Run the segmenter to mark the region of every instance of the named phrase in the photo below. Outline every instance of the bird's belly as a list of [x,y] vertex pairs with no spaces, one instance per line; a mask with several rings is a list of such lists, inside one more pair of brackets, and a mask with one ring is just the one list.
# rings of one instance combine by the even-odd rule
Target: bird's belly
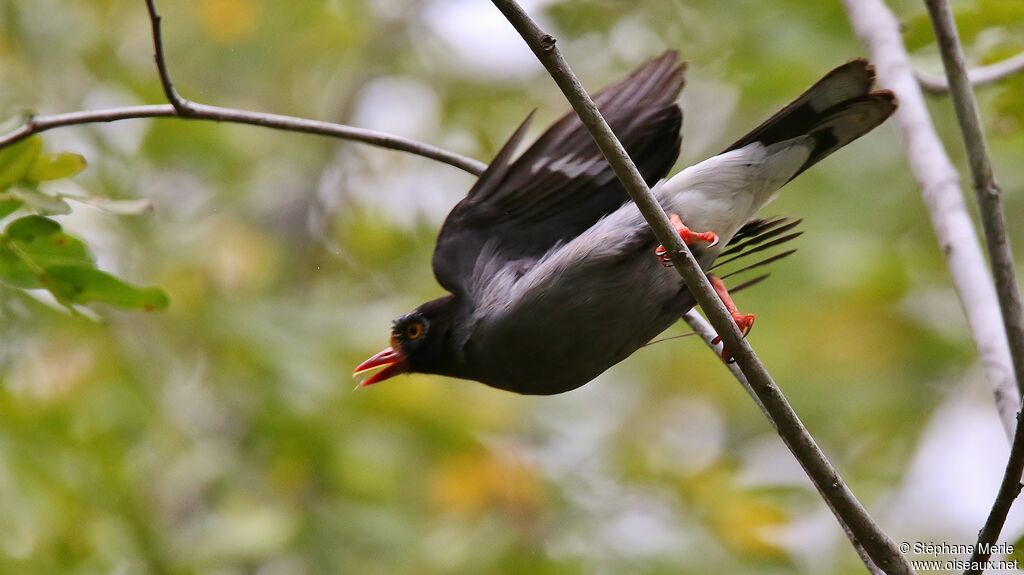
[[502,314],[481,328],[474,340],[481,350],[487,350],[486,357],[475,362],[484,374],[483,382],[492,386],[528,394],[555,394],[574,389],[588,382],[628,356],[670,326],[689,305],[681,295],[682,281],[674,270],[663,268],[652,253],[634,253],[634,257],[601,265],[581,265],[526,299],[517,301],[515,313]]
[[699,187],[686,191],[688,193],[659,195],[659,200],[667,212],[678,214],[686,226],[697,232],[712,231],[718,235],[722,246],[729,241],[743,223],[747,221],[757,209],[752,203],[752,197],[742,190],[709,190]]

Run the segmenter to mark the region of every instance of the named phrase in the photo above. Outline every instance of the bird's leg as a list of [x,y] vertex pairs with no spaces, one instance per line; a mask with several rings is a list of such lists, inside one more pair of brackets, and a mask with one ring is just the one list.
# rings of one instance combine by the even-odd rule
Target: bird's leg
[[[716,245],[719,240],[718,235],[711,231],[703,232],[694,232],[684,225],[682,221],[678,215],[673,213],[669,215],[670,222],[674,225],[682,240],[687,245],[693,245],[699,241],[708,243],[710,247]],[[663,245],[659,245],[656,250],[656,254],[664,266],[671,267],[671,256]]]
[[[708,278],[714,290],[721,300],[730,314],[744,337],[746,337],[752,328],[755,318],[754,314],[742,314],[739,310],[729,293],[723,281],[715,275],[709,274]],[[724,345],[721,354],[724,361],[731,363],[735,360],[730,352]],[[721,341],[721,336],[717,336],[712,342],[716,344]]]

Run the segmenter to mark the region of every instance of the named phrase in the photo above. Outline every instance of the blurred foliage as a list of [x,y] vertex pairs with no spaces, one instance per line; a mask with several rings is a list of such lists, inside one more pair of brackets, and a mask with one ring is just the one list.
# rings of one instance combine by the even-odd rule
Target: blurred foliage
[[[42,215],[29,215],[11,221],[0,236],[0,282],[17,289],[45,289],[62,305],[74,313],[75,305],[93,302],[103,302],[123,307],[151,311],[168,307],[167,295],[159,288],[137,288],[95,268],[95,258],[81,240],[64,232],[59,223]],[[60,194],[46,194],[39,187],[39,183],[71,177],[85,169],[86,164],[82,155],[67,153],[43,153],[41,138],[32,137],[0,150],[0,217],[9,216],[23,208],[45,215],[67,215],[72,209]],[[137,203],[101,201],[108,208],[126,207]],[[95,198],[79,197],[85,203],[92,203]]]
[[[1024,52],[1024,3],[1019,0],[976,0],[971,2],[962,2],[954,5],[954,13],[961,39],[964,43],[969,66],[991,64]],[[992,97],[992,131],[998,134],[1017,134],[1024,125],[1024,77],[1017,75],[1002,81]],[[926,11],[921,10],[907,20],[904,30],[904,37],[909,49],[928,54],[930,59],[937,55],[931,23]]]
[[[4,245],[37,246],[41,257],[92,263],[135,281],[163,286],[172,304],[161,314],[135,314],[99,306],[100,320],[64,312],[17,288],[0,294],[0,573],[519,574],[861,573],[859,560],[769,426],[713,355],[692,337],[644,348],[592,384],[560,397],[523,397],[441,377],[408,376],[353,394],[350,369],[385,344],[390,319],[440,292],[428,261],[443,216],[472,184],[472,177],[428,160],[344,142],[248,127],[172,120],[145,120],[52,131],[46,145],[82,155],[46,155],[33,178],[72,176],[89,159],[89,171],[24,191],[5,175]],[[752,342],[816,437],[897,540],[972,538],[978,526],[906,496],[905,472],[929,437],[935,411],[970,390],[988,421],[995,416],[941,256],[892,126],[884,126],[794,181],[767,211],[805,217],[799,254],[773,266],[771,280],[739,296],[739,305],[759,315]],[[273,2],[269,0],[188,0],[161,3],[170,67],[182,95],[202,102],[318,118],[392,131],[487,160],[531,108],[539,108],[539,126],[567,109],[555,87],[486,3],[470,0]],[[682,166],[712,155],[839,63],[862,53],[838,2],[556,0],[528,5],[555,29],[567,57],[588,86],[598,88],[666,48],[677,48],[689,62]],[[161,101],[143,2],[135,0],[0,1],[0,117],[17,119],[27,108],[48,113]],[[1011,225],[1022,220],[1024,79],[1017,77],[979,91]],[[1017,0],[956,2],[973,64],[989,62],[1022,50]],[[82,292],[55,291],[58,297],[162,307],[157,292],[125,292],[96,270],[88,278],[56,268],[53,282],[77,282]],[[921,68],[940,69],[920,2],[894,2]],[[964,162],[949,101],[936,97],[931,108],[955,161]],[[3,166],[13,166],[23,147],[0,151]],[[154,207],[136,218],[112,218],[103,211],[132,212]],[[63,240],[58,252],[39,240]]]

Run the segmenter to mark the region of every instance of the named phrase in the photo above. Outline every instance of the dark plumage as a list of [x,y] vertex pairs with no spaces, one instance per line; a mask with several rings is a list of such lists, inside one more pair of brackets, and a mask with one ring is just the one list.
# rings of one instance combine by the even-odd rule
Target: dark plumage
[[[629,199],[576,114],[569,112],[555,123],[517,159],[512,159],[532,119],[532,113],[514,133],[465,197],[454,207],[441,228],[433,258],[434,273],[441,285],[455,294],[466,291],[462,283],[471,276],[479,252],[490,238],[501,237],[500,253],[494,255],[508,261],[536,261],[557,243],[572,239]],[[676,160],[680,151],[682,111],[675,102],[683,86],[683,65],[677,64],[677,53],[668,52],[639,68],[624,80],[597,93],[593,99],[650,186],[665,176]]]

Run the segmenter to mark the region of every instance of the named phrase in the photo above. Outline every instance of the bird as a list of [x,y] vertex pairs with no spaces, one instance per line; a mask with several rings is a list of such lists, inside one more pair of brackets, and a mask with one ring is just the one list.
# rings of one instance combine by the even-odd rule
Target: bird
[[[491,387],[527,395],[552,395],[579,388],[646,345],[696,304],[678,273],[665,265],[668,257],[575,113],[561,117],[521,154],[515,156],[533,117],[532,111],[442,223],[432,260],[435,278],[448,293],[398,317],[392,324],[389,347],[356,366],[354,376],[382,367],[356,387],[365,387],[404,373],[427,373],[480,382]],[[720,153],[666,178],[680,152],[683,114],[677,100],[684,84],[685,63],[671,50],[645,63],[623,80],[595,94],[594,101],[634,162],[743,332],[750,330],[755,316],[739,312],[722,279],[710,272],[721,256],[739,257],[798,236],[789,232],[797,222],[785,218],[757,219],[754,215],[788,182],[827,156],[882,124],[898,107],[893,92],[875,87],[874,69],[866,59],[854,59],[831,70],[796,99]]]

